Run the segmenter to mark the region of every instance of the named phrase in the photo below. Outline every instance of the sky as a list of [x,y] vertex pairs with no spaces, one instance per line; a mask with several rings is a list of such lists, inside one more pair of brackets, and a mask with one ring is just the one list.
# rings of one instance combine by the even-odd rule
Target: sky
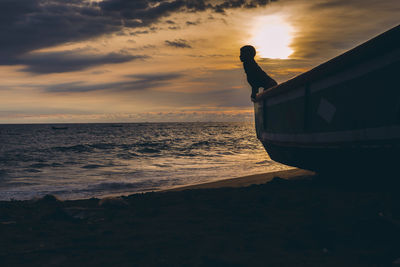
[[0,123],[156,122],[205,121],[252,121],[253,109],[250,99],[250,89],[239,58],[239,47],[249,44],[257,48],[257,61],[268,74],[280,83],[308,70],[354,47],[399,24],[400,0],[219,0],[8,0],[0,0]]

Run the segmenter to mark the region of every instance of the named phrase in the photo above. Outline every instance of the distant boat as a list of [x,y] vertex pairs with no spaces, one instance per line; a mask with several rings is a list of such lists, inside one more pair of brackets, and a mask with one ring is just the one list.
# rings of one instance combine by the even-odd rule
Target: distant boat
[[55,130],[65,130],[69,128],[65,126],[59,126],[61,127],[56,126],[52,126],[52,129]]
[[397,165],[400,160],[400,24],[390,30],[339,56],[309,71],[283,83],[259,93],[254,104],[257,137],[262,143],[272,159],[281,163],[315,171],[330,170],[341,167],[352,168],[368,167],[374,165],[383,167],[392,164]]

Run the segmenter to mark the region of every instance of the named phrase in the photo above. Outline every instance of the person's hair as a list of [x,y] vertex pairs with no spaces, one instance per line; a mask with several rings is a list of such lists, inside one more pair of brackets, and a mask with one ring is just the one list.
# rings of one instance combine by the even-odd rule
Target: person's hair
[[247,46],[244,46],[239,50],[243,53],[248,55],[252,57],[255,57],[256,53],[256,51],[254,47],[250,45],[245,45]]

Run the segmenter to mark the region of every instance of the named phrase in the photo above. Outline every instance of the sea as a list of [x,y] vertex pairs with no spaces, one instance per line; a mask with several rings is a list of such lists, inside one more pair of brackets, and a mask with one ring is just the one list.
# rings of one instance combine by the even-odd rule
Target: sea
[[0,200],[22,200],[38,198],[48,194],[54,195],[61,199],[76,199],[156,191],[170,188],[250,175],[289,169],[290,167],[272,161],[256,137],[253,123],[225,122],[217,123],[195,122],[191,123],[139,123],[109,124],[52,124],[0,125]]

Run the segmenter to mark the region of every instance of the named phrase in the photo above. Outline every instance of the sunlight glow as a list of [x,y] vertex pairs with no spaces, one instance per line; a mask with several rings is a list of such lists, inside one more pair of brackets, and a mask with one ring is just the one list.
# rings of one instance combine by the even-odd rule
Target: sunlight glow
[[293,28],[289,24],[285,22],[283,18],[277,15],[271,15],[267,16],[259,17],[255,20],[254,27],[252,34],[251,44],[256,48],[258,56],[262,58],[281,59],[287,59],[294,51],[290,47],[292,39]]

